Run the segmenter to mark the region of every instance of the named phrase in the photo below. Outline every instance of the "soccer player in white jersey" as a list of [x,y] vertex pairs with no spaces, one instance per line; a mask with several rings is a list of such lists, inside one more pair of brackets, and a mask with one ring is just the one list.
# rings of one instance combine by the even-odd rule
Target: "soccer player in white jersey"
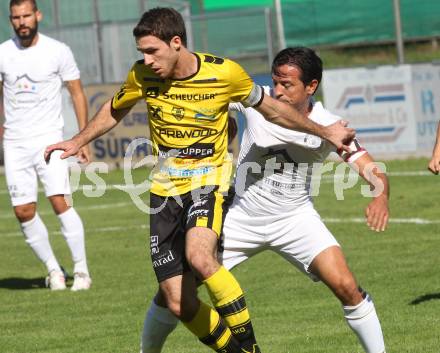
[[[63,119],[61,115],[61,98],[62,82],[64,81],[71,96],[80,130],[87,124],[87,101],[82,88],[79,71],[69,47],[38,32],[38,24],[42,18],[42,14],[38,9],[35,0],[10,0],[10,22],[16,34],[15,37],[0,44],[0,93],[5,115],[4,132],[4,146],[6,179],[14,211],[28,244],[46,267],[48,272],[46,283],[51,290],[66,290],[65,276],[53,252],[49,241],[47,228],[39,216],[36,209],[38,188],[37,177],[41,181],[46,195],[59,219],[62,233],[70,249],[74,265],[74,281],[71,291],[90,289],[91,281],[86,260],[83,223],[74,208],[68,205],[65,196],[71,194],[67,161],[54,157],[47,165],[44,159],[44,150],[47,145],[61,139],[63,131]],[[89,162],[89,152],[86,146],[77,156],[80,162]]]
[[[247,126],[244,133],[237,167],[235,188],[237,193],[225,219],[223,264],[226,268],[231,269],[259,252],[270,249],[279,254],[314,280],[322,280],[342,303],[344,315],[349,326],[357,335],[366,353],[384,353],[385,348],[381,327],[371,298],[368,293],[359,287],[345,260],[339,244],[323,223],[312,202],[310,186],[311,166],[321,163],[335,148],[324,140],[312,135],[288,130],[268,122],[254,109],[234,103],[229,108],[241,111],[246,118]],[[282,50],[274,59],[272,70],[274,87],[272,93],[276,98],[289,104],[319,124],[328,125],[339,119],[324,108],[320,102],[314,102],[312,98],[321,80],[322,74],[322,61],[310,48],[298,47]],[[367,225],[374,231],[384,231],[388,221],[388,205],[389,191],[387,178],[378,168],[369,154],[354,139],[350,153],[341,153],[344,160],[353,166],[372,187],[384,188],[369,203],[365,212]],[[141,353],[156,353],[160,352],[167,336],[178,323],[162,304],[163,300],[158,293],[147,313],[142,334]]]

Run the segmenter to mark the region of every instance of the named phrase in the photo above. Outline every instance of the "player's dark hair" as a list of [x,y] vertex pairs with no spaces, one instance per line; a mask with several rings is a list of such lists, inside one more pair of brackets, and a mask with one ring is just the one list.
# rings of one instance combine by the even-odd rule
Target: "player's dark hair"
[[174,36],[180,36],[183,45],[187,46],[187,41],[185,24],[181,15],[177,11],[172,8],[166,8],[156,7],[144,13],[139,22],[133,30],[133,35],[137,38],[150,35],[154,36],[169,44],[171,40]]
[[36,0],[10,0],[9,8],[11,9],[14,6],[18,6],[22,5],[22,4],[27,2],[31,3],[34,12],[38,10],[38,9],[37,5]]
[[278,74],[278,68],[283,65],[295,66],[300,69],[301,73],[300,80],[306,85],[310,84],[312,80],[316,79],[320,84],[322,77],[322,61],[315,51],[306,47],[290,47],[280,51],[273,60],[272,67],[272,74]]

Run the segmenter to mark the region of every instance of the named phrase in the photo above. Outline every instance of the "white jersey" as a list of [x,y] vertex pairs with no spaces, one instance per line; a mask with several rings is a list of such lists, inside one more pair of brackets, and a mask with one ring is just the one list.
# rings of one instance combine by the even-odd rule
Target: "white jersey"
[[[294,211],[304,206],[312,206],[310,186],[313,166],[324,161],[329,154],[337,149],[331,143],[314,135],[295,131],[284,128],[269,122],[253,108],[246,108],[239,103],[230,104],[230,109],[242,112],[246,119],[247,126],[243,135],[237,167],[235,186],[237,194],[235,202],[254,214],[282,213]],[[309,118],[316,122],[325,126],[332,124],[340,118],[326,110],[320,102],[315,102]],[[269,88],[265,87],[266,93],[270,94]]]
[[65,44],[39,33],[36,45],[26,48],[22,47],[16,37],[0,44],[0,81],[3,81],[3,86],[5,122],[4,126],[5,130],[4,140],[19,140],[54,132],[62,131],[64,123],[61,115],[62,103],[61,90],[63,81],[75,80],[80,78],[80,74],[70,48]]

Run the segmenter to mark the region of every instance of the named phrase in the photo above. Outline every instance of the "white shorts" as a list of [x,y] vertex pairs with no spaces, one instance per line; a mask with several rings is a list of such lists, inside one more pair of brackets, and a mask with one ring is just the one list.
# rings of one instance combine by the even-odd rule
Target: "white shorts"
[[46,197],[60,194],[67,195],[71,193],[69,181],[68,161],[59,159],[63,151],[55,151],[51,156],[49,164],[46,164],[44,157],[44,150],[49,145],[63,140],[62,133],[51,133],[53,134],[40,136],[27,140],[3,140],[5,163],[5,172],[7,184],[13,207],[37,201],[38,191],[38,184],[37,177],[39,178],[44,188]]
[[250,214],[234,201],[226,216],[223,229],[224,241],[223,263],[226,268],[231,269],[259,252],[266,250],[272,250],[280,255],[310,277],[313,281],[318,281],[317,277],[309,272],[309,266],[317,255],[327,248],[340,245],[324,224],[313,206],[304,206],[292,213],[276,214],[269,214],[265,216]]

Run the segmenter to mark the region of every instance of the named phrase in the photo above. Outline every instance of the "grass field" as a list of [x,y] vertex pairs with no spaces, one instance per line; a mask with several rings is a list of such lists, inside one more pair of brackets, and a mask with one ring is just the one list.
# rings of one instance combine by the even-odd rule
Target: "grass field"
[[[156,283],[151,266],[147,239],[149,218],[135,207],[126,193],[118,190],[107,190],[100,198],[86,198],[80,190],[74,194],[74,204],[85,223],[89,263],[94,282],[91,291],[74,293],[69,291],[53,293],[43,287],[45,271],[25,243],[11,209],[3,175],[0,179],[0,353],[137,353],[141,328],[146,308],[156,288]],[[324,219],[330,219],[328,226],[343,246],[350,265],[362,286],[372,294],[383,326],[388,353],[440,353],[440,285],[438,252],[440,248],[439,193],[440,178],[426,174],[427,159],[414,160],[386,162],[391,182],[391,224],[385,233],[372,233],[364,223],[358,223],[368,199],[361,197],[359,185],[345,193],[345,201],[336,201],[331,182],[323,183],[316,205]],[[233,271],[247,293],[247,298],[260,344],[264,353],[355,353],[362,352],[357,340],[345,323],[339,303],[322,284],[313,283],[280,258],[271,253],[262,253]],[[68,250],[59,230],[57,219],[52,213],[47,202],[42,199],[38,210],[51,232],[51,242],[60,262],[71,272],[72,266]],[[191,353],[208,351],[180,325],[166,343],[164,353]],[[123,184],[122,172],[116,171],[104,176],[108,184]],[[135,179],[140,181],[146,172],[138,171]],[[206,293],[201,289],[201,296],[207,300]]]

